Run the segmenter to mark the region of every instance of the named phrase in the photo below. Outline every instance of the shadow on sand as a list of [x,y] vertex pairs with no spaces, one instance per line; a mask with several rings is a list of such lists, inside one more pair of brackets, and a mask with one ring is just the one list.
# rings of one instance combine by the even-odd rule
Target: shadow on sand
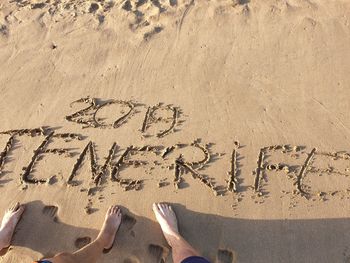
[[[180,232],[200,251],[213,262],[229,263],[234,262],[319,262],[350,262],[350,249],[348,249],[350,242],[350,220],[346,219],[276,220],[258,220],[238,219],[223,217],[218,215],[204,214],[188,210],[182,204],[172,204],[178,216]],[[26,210],[16,232],[13,242],[13,246],[29,248],[40,253],[45,256],[50,256],[59,252],[76,250],[77,239],[87,237],[92,239],[97,236],[98,230],[77,227],[60,222],[51,210],[40,201],[36,201],[26,204]],[[134,215],[122,206],[124,217],[115,242],[113,249],[102,257],[100,262],[127,263],[133,263],[142,262],[146,263],[171,262],[171,253],[162,236],[158,224],[153,220],[143,217]],[[82,220],[88,216],[82,215]]]

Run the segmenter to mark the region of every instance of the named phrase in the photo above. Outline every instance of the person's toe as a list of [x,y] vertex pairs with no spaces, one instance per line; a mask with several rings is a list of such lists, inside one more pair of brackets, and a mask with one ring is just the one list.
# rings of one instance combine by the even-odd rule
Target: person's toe
[[19,206],[20,205],[18,201],[17,203],[13,205],[13,206],[8,209],[8,210],[12,212],[16,211],[19,207]]
[[112,212],[113,206],[111,206],[108,208],[107,215],[110,215]]
[[152,209],[155,215],[157,216],[159,213],[159,208],[157,203],[154,203]]
[[19,216],[24,212],[25,208],[23,205],[20,205],[14,212],[14,214]]
[[167,209],[166,204],[161,204],[161,210],[164,216],[166,212],[166,207]]
[[154,203],[154,210],[155,212],[159,212],[160,208],[160,204],[158,203]]
[[166,204],[165,203],[164,208],[166,211],[170,210],[170,205]]
[[122,218],[121,217],[122,213],[121,215],[121,210],[118,208],[116,212],[118,218]]
[[158,211],[160,214],[163,214],[162,204],[158,203],[157,205]]

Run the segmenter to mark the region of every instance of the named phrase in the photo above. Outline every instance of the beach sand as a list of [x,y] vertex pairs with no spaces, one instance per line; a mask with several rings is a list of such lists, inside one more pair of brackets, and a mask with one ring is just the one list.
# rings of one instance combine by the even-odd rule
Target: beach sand
[[163,201],[172,204],[177,214],[181,233],[207,258],[217,263],[280,262],[350,262],[350,117],[350,1],[292,0],[126,0],[115,1],[61,0],[5,0],[0,2],[0,156],[0,217],[10,204],[18,201],[26,205],[26,210],[18,226],[9,251],[0,258],[0,262],[28,262],[64,251],[72,252],[95,238],[102,223],[105,212],[111,204],[120,205],[124,216],[113,249],[102,256],[100,262],[110,263],[171,262],[171,252],[164,239],[151,209],[152,203]]

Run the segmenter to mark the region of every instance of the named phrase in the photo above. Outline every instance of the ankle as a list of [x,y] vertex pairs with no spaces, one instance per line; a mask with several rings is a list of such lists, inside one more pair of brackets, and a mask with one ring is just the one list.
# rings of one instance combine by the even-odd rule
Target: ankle
[[102,250],[105,248],[105,243],[103,239],[98,236],[95,240],[90,243],[91,244],[93,244],[98,247]]
[[180,234],[176,233],[172,234],[174,235],[168,235],[166,239],[168,244],[172,247],[174,247],[178,246],[178,244],[182,243],[183,238]]

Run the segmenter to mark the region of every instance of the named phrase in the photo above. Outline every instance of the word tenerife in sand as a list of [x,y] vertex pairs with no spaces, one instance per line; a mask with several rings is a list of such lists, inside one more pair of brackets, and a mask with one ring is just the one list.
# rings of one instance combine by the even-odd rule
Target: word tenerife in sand
[[[168,169],[174,169],[173,184],[176,189],[180,189],[184,181],[184,175],[188,173],[216,195],[223,195],[228,192],[235,193],[246,191],[244,187],[239,187],[242,181],[241,174],[239,150],[241,147],[239,142],[235,140],[225,185],[216,185],[213,179],[201,173],[209,163],[216,160],[210,150],[211,144],[202,144],[200,138],[189,144],[180,143],[167,147],[146,145],[139,147],[132,145],[128,146],[121,154],[117,155],[118,146],[116,142],[113,142],[103,164],[98,164],[94,141],[89,141],[80,153],[67,178],[67,184],[74,186],[77,185],[75,178],[85,159],[90,158],[91,183],[95,188],[107,181],[102,179],[107,178],[121,186],[125,191],[141,189],[144,182],[140,180],[121,178],[120,173],[122,169],[132,166],[136,167],[148,164],[146,160],[132,160],[132,156],[138,153],[151,153],[161,160],[168,160],[167,158],[173,156],[174,158]],[[159,104],[149,107],[130,101],[112,100],[100,103],[96,99],[87,97],[72,102],[86,104],[88,106],[66,117],[66,121],[75,122],[85,128],[108,128],[117,129],[123,125],[138,112],[136,108],[143,107],[148,108],[140,126],[140,132],[146,137],[153,136],[147,133],[149,128],[157,123],[163,123],[165,128],[153,135],[159,138],[164,137],[173,132],[177,126],[181,123],[180,119],[181,109],[168,105]],[[317,155],[337,160],[350,161],[350,155],[345,152],[330,153],[326,152],[318,152],[314,147],[309,153],[303,152],[305,146],[273,145],[261,148],[258,154],[257,166],[252,173],[252,189],[260,196],[265,195],[266,179],[266,173],[270,171],[285,172],[295,188],[294,192],[306,197],[310,196],[310,188],[302,182],[307,173],[324,173],[348,176],[349,168],[342,171],[329,167],[323,170],[312,165]],[[75,133],[57,133],[48,127],[39,127],[41,128],[11,130],[0,132],[0,135],[5,135],[9,137],[3,150],[0,154],[0,174],[2,172],[8,156],[15,144],[16,137],[23,136],[37,137],[42,135],[43,139],[33,154],[29,163],[22,170],[19,181],[27,187],[28,185],[49,183],[50,179],[37,179],[34,175],[34,167],[48,154],[61,155],[67,157],[73,157],[69,148],[50,148],[50,144],[57,139],[63,139],[66,143],[75,140],[85,140],[82,135]],[[301,153],[305,153],[306,157],[301,165],[290,165],[282,163],[270,163],[267,158],[276,151],[298,159]],[[103,108],[111,107],[113,105],[122,106],[121,115],[110,123],[106,123],[98,114]],[[198,160],[186,161],[180,150],[188,147],[192,147],[201,152],[203,157]],[[158,187],[166,186],[170,183],[160,180]],[[180,151],[180,154],[174,155]]]

